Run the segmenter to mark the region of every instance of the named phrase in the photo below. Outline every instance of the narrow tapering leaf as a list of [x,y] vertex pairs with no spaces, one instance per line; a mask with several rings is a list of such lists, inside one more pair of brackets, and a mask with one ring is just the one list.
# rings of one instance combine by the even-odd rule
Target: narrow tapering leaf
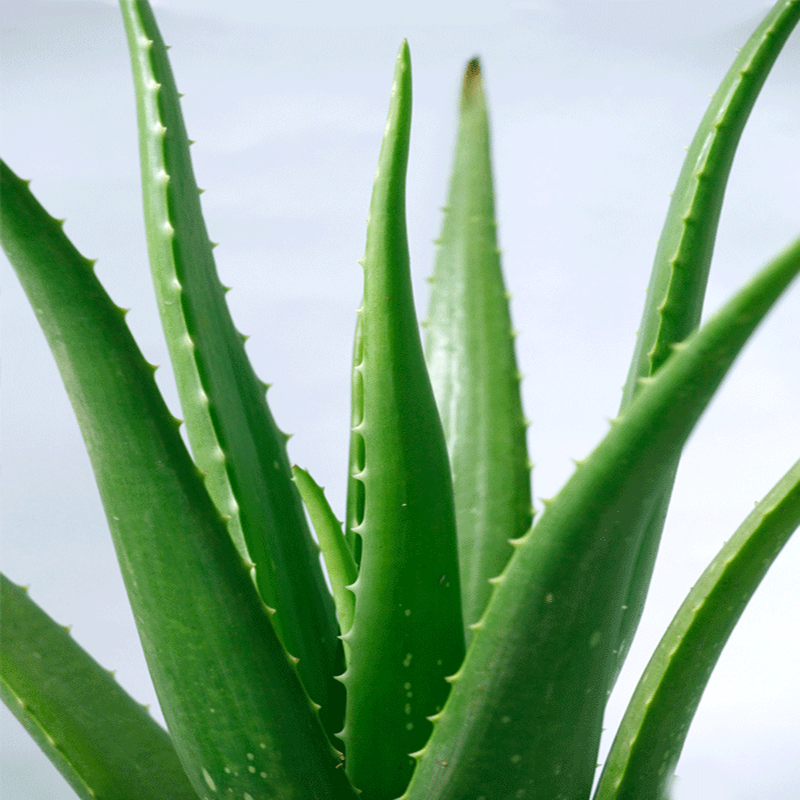
[[759,274],[671,356],[587,459],[581,463],[560,493],[546,505],[541,519],[518,544],[477,627],[464,664],[453,680],[452,692],[419,762],[405,800],[458,800],[479,795],[504,800],[522,796],[529,800],[588,797],[593,780],[608,682],[615,664],[614,653],[621,612],[620,584],[625,580],[635,542],[630,535],[638,521],[652,513],[652,486],[658,486],[751,333],[800,270],[800,239]]
[[0,574],[0,604],[2,608],[2,643],[0,647],[0,692],[4,701],[82,800],[162,800],[166,795],[173,800],[198,800],[165,730],[155,722],[147,709],[124,691],[111,673],[96,662],[71,636],[68,629],[55,622],[30,598],[27,591]]
[[718,224],[728,178],[740,137],[762,87],[783,46],[800,18],[800,0],[778,0],[742,48],[713,96],[689,148],[673,194],[658,245],[633,359],[623,393],[622,410],[626,409],[639,389],[638,379],[652,375],[670,355],[672,343],[683,341],[699,324]]
[[[653,375],[668,357],[672,345],[685,339],[699,324],[718,224],[728,177],[741,134],[762,87],[783,46],[800,18],[800,0],[778,0],[741,50],[714,95],[690,146],[673,194],[657,250],[635,349],[623,395],[620,412],[626,409],[639,389],[639,379]],[[612,681],[616,678],[625,658],[643,610],[677,469],[677,460],[654,490],[659,498],[649,519],[643,520],[636,533],[640,541],[635,557],[620,630],[617,662]]]
[[595,795],[595,800],[639,800],[643,798],[666,798],[688,730],[713,669],[735,625],[766,572],[800,523],[800,464],[799,460],[755,508],[720,551],[691,590],[656,649],[636,689],[618,730]]
[[492,590],[489,579],[500,574],[512,552],[510,540],[521,537],[529,528],[532,517],[530,475],[520,391],[520,376],[516,361],[507,295],[501,271],[495,219],[488,118],[479,61],[473,58],[466,67],[461,96],[459,129],[448,199],[431,288],[426,344],[426,356],[449,450],[454,483],[465,630],[482,615]]
[[219,281],[202,213],[177,91],[165,47],[148,3],[143,0],[123,0],[122,7],[131,55],[136,93],[146,227],[151,266],[163,325],[194,456],[207,481],[207,487],[245,557],[255,564],[255,580],[264,602],[277,611],[272,621],[288,651],[298,658],[301,678],[333,731],[340,729],[343,694],[332,674],[339,645],[333,603],[321,572],[318,550],[308,530],[299,497],[292,482],[285,435],[276,427],[265,399],[266,386],[256,376],[245,353],[244,340],[233,325],[225,299],[226,290]]
[[2,162],[2,242],[49,342],[74,408],[88,450],[146,658],[175,749],[199,796],[354,799],[335,752],[303,687],[294,664],[278,638],[250,576],[250,568],[238,552],[181,438],[178,421],[170,414],[154,382],[154,368],[145,361],[124,321],[124,312],[113,304],[87,262],[67,239],[60,224],[46,213],[23,182]]
[[346,633],[352,625],[354,610],[354,595],[348,587],[356,581],[358,574],[358,569],[342,530],[342,524],[338,521],[325,496],[322,488],[317,484],[306,470],[293,465],[292,471],[295,480],[317,536],[325,563],[332,590],[341,631]]
[[411,118],[411,79],[408,46],[404,41],[398,56],[389,111],[371,202],[363,264],[365,276],[359,361],[356,367],[360,389],[353,398],[362,403],[354,433],[361,441],[356,450],[362,459],[355,477],[364,487],[364,517],[356,530],[362,541],[360,572],[354,588],[356,600],[354,624],[345,637],[348,667],[343,679],[347,689],[346,725],[342,736],[347,747],[347,771],[366,800],[393,800],[404,791],[413,763],[409,754],[423,745],[432,729],[428,717],[443,705],[449,688],[444,678],[458,668],[464,654],[452,485],[445,442],[425,364],[412,295],[405,217],[405,182]]

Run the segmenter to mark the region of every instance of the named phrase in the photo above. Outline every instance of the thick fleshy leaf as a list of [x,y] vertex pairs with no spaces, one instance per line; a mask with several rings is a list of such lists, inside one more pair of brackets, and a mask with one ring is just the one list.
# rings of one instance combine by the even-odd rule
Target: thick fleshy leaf
[[333,678],[340,645],[332,601],[320,568],[318,548],[311,538],[298,494],[292,482],[285,436],[276,426],[265,400],[266,385],[257,378],[244,350],[244,337],[235,329],[225,299],[226,290],[219,281],[203,217],[177,91],[165,48],[148,3],[144,0],[122,0],[122,9],[130,48],[136,94],[146,229],[152,274],[191,446],[198,466],[206,475],[206,486],[245,558],[255,564],[255,580],[264,602],[276,611],[272,622],[288,651],[299,659],[298,670],[311,697],[322,706],[321,714],[331,732],[340,730],[344,699],[340,684]]
[[[699,324],[718,224],[728,177],[741,134],[768,74],[800,17],[800,3],[796,0],[778,0],[741,50],[713,97],[690,146],[672,198],[657,250],[636,345],[620,408],[622,414],[639,390],[639,379],[653,375],[668,357],[672,345],[685,339]],[[642,521],[635,534],[640,538],[625,602],[613,681],[622,667],[643,610],[677,469],[677,458],[671,470],[667,471],[658,486],[653,488],[659,498],[649,518]]]
[[354,624],[344,637],[348,666],[343,678],[347,691],[346,725],[342,737],[346,745],[348,773],[365,800],[393,800],[404,791],[414,763],[409,754],[423,745],[432,729],[428,717],[441,708],[450,689],[445,678],[459,667],[464,653],[452,484],[444,437],[424,359],[412,294],[405,220],[405,181],[411,118],[411,84],[409,50],[404,41],[398,56],[388,117],[371,202],[364,260],[364,297],[355,369],[358,389],[354,394],[357,444],[356,481],[363,485],[363,516],[355,529],[362,542],[359,578],[352,587],[356,597]]
[[488,580],[500,574],[512,553],[511,539],[519,538],[529,529],[532,517],[530,471],[512,327],[497,242],[487,109],[478,59],[472,59],[467,66],[461,94],[459,130],[444,222],[431,284],[429,314],[426,326],[426,357],[448,445],[454,482],[465,633],[470,638],[469,626],[481,617],[493,589]]
[[800,464],[799,460],[756,507],[722,548],[692,589],[661,640],[640,680],[618,730],[595,795],[595,800],[635,800],[666,797],[688,730],[713,669],[729,637],[747,604],[771,565],[800,523]]
[[64,234],[61,224],[47,214],[24,183],[2,162],[2,242],[48,340],[77,417],[88,450],[147,662],[176,751],[198,795],[255,796],[355,799],[340,764],[293,664],[276,634],[252,580],[249,565],[241,558],[180,436],[179,424],[166,407],[153,378],[154,368],[145,361],[124,321],[124,312],[113,304],[95,276],[92,263],[80,255]]
[[800,269],[800,239],[762,271],[695,334],[678,347],[656,376],[649,378],[636,399],[555,498],[547,502],[542,518],[518,544],[479,624],[462,668],[455,677],[445,709],[436,717],[433,735],[421,754],[405,800],[460,800],[468,796],[549,800],[555,797],[586,798],[591,790],[609,681],[615,665],[616,638],[621,616],[621,592],[636,543],[630,532],[653,511],[652,488],[661,481],[748,338]]
[[69,783],[82,800],[162,800],[166,795],[173,800],[198,800],[177,756],[167,733],[150,715],[147,709],[125,692],[111,673],[96,662],[71,636],[68,629],[55,622],[30,598],[26,590],[0,575],[0,603],[2,607],[2,644],[0,648],[0,690],[4,701]]

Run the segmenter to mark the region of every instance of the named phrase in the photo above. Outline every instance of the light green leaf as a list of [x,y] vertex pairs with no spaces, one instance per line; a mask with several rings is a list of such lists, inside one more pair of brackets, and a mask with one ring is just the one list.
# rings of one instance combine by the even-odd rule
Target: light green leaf
[[351,628],[354,612],[354,594],[348,587],[354,583],[358,576],[358,569],[343,533],[341,525],[327,501],[323,491],[306,470],[293,465],[292,472],[295,480],[317,536],[330,580],[338,617],[340,628],[345,633]]
[[308,529],[300,500],[292,481],[285,436],[276,426],[265,400],[266,385],[257,378],[244,351],[244,337],[235,329],[225,299],[226,290],[219,281],[202,213],[177,91],[163,41],[148,3],[144,0],[124,0],[121,4],[130,48],[136,94],[146,228],[151,267],[163,325],[193,452],[211,495],[245,558],[255,564],[255,580],[264,602],[276,611],[272,622],[288,651],[299,659],[298,669],[308,692],[320,706],[330,733],[340,730],[344,693],[334,677],[336,658],[341,649],[332,601],[321,571],[318,550]]
[[516,361],[507,295],[502,276],[496,230],[488,118],[479,62],[475,58],[467,65],[461,96],[459,129],[448,199],[431,288],[429,315],[426,325],[426,355],[449,450],[455,494],[464,622],[467,639],[472,635],[468,627],[482,616],[491,593],[490,579],[501,573],[513,551],[509,539],[519,538],[529,529],[532,517],[530,473],[520,392],[520,376]]

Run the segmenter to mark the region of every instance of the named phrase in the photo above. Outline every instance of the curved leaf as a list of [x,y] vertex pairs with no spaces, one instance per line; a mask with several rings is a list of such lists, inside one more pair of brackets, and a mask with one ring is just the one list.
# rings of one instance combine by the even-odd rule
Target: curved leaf
[[330,732],[340,729],[344,694],[334,677],[336,654],[341,647],[332,602],[320,568],[318,548],[311,538],[297,491],[292,483],[285,436],[276,426],[265,400],[266,385],[257,378],[244,350],[244,337],[235,329],[225,299],[226,290],[219,281],[203,217],[177,91],[165,48],[148,2],[144,0],[122,0],[122,9],[129,42],[136,94],[146,228],[151,267],[163,325],[192,448],[199,468],[207,475],[205,484],[245,558],[255,564],[255,580],[264,602],[276,611],[272,622],[288,651],[299,659],[298,669],[308,692],[320,706]]
[[456,800],[479,795],[503,800],[523,795],[528,800],[550,800],[554,797],[586,798],[591,790],[609,681],[615,665],[616,636],[621,615],[620,585],[625,581],[636,542],[629,532],[653,511],[652,490],[663,478],[749,336],[800,270],[800,239],[765,268],[695,334],[677,349],[656,376],[648,379],[639,396],[556,496],[548,502],[538,524],[518,543],[508,567],[500,577],[486,612],[476,627],[473,641],[442,713],[436,716],[433,736],[422,752],[405,800]]
[[661,640],[637,686],[616,735],[595,794],[595,800],[635,800],[666,797],[688,730],[713,669],[729,637],[747,604],[771,565],[800,523],[800,464],[798,460],[756,507],[719,552],[692,589]]
[[0,690],[4,701],[82,800],[162,800],[165,795],[174,800],[199,800],[177,757],[167,732],[149,715],[148,709],[129,696],[115,680],[113,674],[100,665],[70,636],[69,629],[59,625],[31,600],[26,590],[0,574],[0,604],[2,608],[2,644],[0,648]]
[[299,679],[294,663],[277,637],[245,563],[233,543],[180,436],[178,421],[170,414],[154,382],[154,368],[145,361],[124,321],[124,312],[113,304],[94,274],[92,262],[82,257],[67,239],[60,224],[46,213],[21,180],[1,162],[2,243],[45,333],[67,389],[88,450],[147,662],[176,751],[197,794],[272,796],[355,800],[340,762]]
[[[741,134],[768,74],[800,17],[800,0],[778,0],[739,53],[713,97],[690,146],[674,191],[657,250],[636,345],[619,412],[623,413],[639,390],[639,379],[653,375],[668,357],[672,345],[685,339],[699,324],[718,224],[728,177]],[[656,491],[660,497],[650,517],[642,522],[637,533],[640,538],[620,629],[617,660],[612,684],[622,666],[643,610],[677,469],[677,458],[671,470],[666,472]]]

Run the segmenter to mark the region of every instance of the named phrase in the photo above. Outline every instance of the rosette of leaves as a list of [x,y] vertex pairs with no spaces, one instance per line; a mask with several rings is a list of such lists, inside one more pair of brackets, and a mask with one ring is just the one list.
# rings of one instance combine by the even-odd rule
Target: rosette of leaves
[[[605,706],[641,615],[682,447],[752,333],[800,271],[800,239],[789,245],[701,326],[701,310],[727,177],[742,129],[768,72],[800,16],[796,0],[777,2],[736,58],[702,120],[678,180],[658,248],[636,345],[618,416],[601,442],[534,521],[519,372],[497,240],[487,112],[479,60],[468,62],[462,85],[459,129],[423,344],[412,295],[406,227],[405,181],[411,128],[411,68],[408,44],[400,47],[367,224],[363,300],[355,330],[347,509],[341,524],[308,471],[292,466],[279,428],[229,312],[200,207],[178,95],[165,47],[147,1],[121,0],[136,89],[144,205],[150,263],[191,452],[124,320],[85,258],[9,167],[2,163],[3,244],[47,336],[84,435],[147,661],[169,730],[165,731],[19,587],[3,576],[2,697],[83,799],[316,798],[402,800],[548,800],[591,797]],[[730,538],[681,606],[640,681],[593,794],[597,800],[665,797],[692,717],[717,658],[750,596],[800,520],[800,461],[789,469]]]

